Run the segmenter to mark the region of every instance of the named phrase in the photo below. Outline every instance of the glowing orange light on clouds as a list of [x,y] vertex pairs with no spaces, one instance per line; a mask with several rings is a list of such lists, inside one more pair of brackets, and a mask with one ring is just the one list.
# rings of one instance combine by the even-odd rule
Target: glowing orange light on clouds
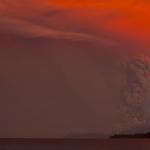
[[[146,0],[122,0],[124,1],[116,0],[95,0],[91,1],[85,0],[86,1],[80,0],[75,0],[70,4],[73,8],[75,6],[84,9],[87,7],[89,8],[93,8],[98,10],[96,15],[100,14],[99,15],[99,16],[95,18],[95,23],[97,23],[97,31],[98,29],[99,31],[98,26],[102,26],[107,30],[124,37],[125,38],[132,41],[137,42],[137,44],[143,46],[143,48],[150,49],[150,41],[149,43],[150,35],[150,1]],[[105,16],[103,21],[99,18],[102,14],[103,16],[105,11]],[[89,16],[86,16],[90,18],[90,12],[88,14]]]
[[[149,48],[150,48],[149,40],[150,38],[150,4],[149,0],[16,0],[15,2],[13,1],[14,2],[9,1],[10,4],[15,6],[13,10],[11,10],[12,7],[9,8],[8,13],[10,10],[11,14],[15,13],[18,15],[28,15],[32,16],[39,13],[43,10],[49,10],[52,8],[60,8],[72,10],[75,12],[73,13],[68,12],[67,17],[69,16],[71,21],[74,19],[75,20],[83,22],[98,32],[99,32],[100,28],[102,27],[108,31],[114,32],[114,33],[124,37],[128,39],[140,41],[145,46]],[[0,1],[0,14],[2,13],[3,7]],[[8,1],[6,0],[2,0],[6,2]],[[64,18],[64,23],[66,18]],[[4,11],[6,12],[5,9],[4,7]],[[26,2],[29,1],[29,3]]]
[[140,2],[134,5],[128,5],[130,6],[126,8],[128,9],[121,10],[120,8],[120,13],[124,14],[125,15],[120,15],[120,17],[118,17],[107,20],[106,24],[105,24],[109,29],[115,31],[113,32],[118,32],[119,34],[123,34],[123,35],[128,37],[130,40],[130,38],[136,40],[139,42],[144,43],[145,47],[147,45],[149,49],[150,47],[149,43],[150,35],[150,19],[149,21],[150,15],[150,3],[147,2],[149,1],[144,1],[146,2]]
[[[97,10],[96,13],[89,12],[89,13],[83,15],[82,13],[77,15],[76,17],[80,18],[80,16],[90,18],[97,16],[99,16],[95,18],[95,24],[97,24],[97,31],[99,25],[104,27],[104,28],[122,36],[126,37],[126,38],[140,42],[145,45],[145,46],[150,47],[149,41],[150,37],[150,9],[150,2],[147,0],[126,0],[122,1],[118,0],[68,0],[70,1],[62,0],[55,0],[53,1],[51,0],[47,2],[52,3],[60,7],[71,8],[80,8],[84,10],[88,8],[89,10],[89,8]],[[99,17],[105,13],[103,12],[106,12],[106,16],[105,21],[102,22],[98,17]]]
[[[118,0],[112,0],[114,1],[110,0],[67,0],[69,1],[65,0],[47,0],[47,3],[52,4],[53,4],[64,7],[80,7],[85,8],[90,7],[88,8],[97,7],[105,6],[106,5],[110,7],[115,5],[116,6],[120,5],[124,6],[122,5],[126,5],[129,3],[125,1],[123,2],[122,2]],[[116,4],[117,2],[117,5]]]

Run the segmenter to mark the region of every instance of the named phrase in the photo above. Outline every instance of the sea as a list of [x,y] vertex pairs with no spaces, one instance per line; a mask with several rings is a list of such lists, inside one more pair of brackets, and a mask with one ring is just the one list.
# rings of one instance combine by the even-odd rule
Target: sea
[[21,140],[1,140],[0,143],[0,150],[150,150],[150,140],[148,139],[107,139],[103,140],[95,139],[90,140],[90,139],[86,140],[82,139],[83,140],[73,139],[64,139],[66,140],[62,139],[40,140],[27,140],[23,139]]

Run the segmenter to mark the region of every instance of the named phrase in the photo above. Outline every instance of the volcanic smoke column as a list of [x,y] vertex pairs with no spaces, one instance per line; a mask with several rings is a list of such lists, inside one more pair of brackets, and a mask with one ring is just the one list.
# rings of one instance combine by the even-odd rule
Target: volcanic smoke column
[[119,112],[121,115],[121,117],[119,123],[119,130],[121,131],[125,131],[132,128],[143,125],[144,124],[148,121],[145,114],[145,107],[150,97],[150,93],[149,95],[150,89],[150,73],[149,75],[150,67],[150,63],[148,59],[145,58],[147,57],[135,57],[129,60],[124,63],[121,63],[121,68],[123,76],[122,82],[123,86],[121,93],[119,107]]

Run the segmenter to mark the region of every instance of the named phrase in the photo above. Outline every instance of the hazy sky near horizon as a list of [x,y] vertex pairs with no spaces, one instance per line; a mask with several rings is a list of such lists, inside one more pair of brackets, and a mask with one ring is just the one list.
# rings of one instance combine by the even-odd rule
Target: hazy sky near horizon
[[149,89],[149,67],[148,65],[150,53],[150,28],[149,30],[150,23],[149,19],[150,15],[150,2],[147,0],[128,0],[124,1],[116,0],[12,0],[0,0],[0,83],[0,100],[0,137],[61,137],[70,133],[94,133],[111,134],[111,133],[129,130],[133,128],[140,128],[139,131],[148,129],[149,125],[149,113],[148,109]]

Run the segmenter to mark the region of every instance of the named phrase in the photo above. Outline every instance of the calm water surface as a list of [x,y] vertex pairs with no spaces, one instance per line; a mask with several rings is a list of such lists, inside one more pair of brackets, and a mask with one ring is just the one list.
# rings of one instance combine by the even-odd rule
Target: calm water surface
[[125,139],[117,140],[119,139],[116,139],[112,140],[58,140],[40,141],[19,141],[4,141],[0,142],[0,150],[150,150],[150,140],[146,139],[133,139],[127,140],[129,139]]

